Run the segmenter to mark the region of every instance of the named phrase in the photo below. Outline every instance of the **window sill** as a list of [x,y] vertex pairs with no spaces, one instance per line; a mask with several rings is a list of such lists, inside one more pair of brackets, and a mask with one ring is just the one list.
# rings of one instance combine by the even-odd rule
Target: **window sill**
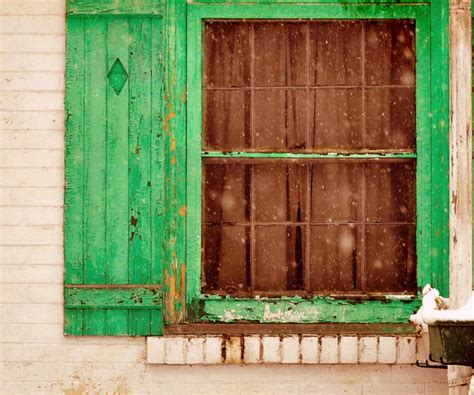
[[260,335],[268,334],[279,335],[301,334],[310,335],[411,335],[415,335],[418,331],[417,327],[410,323],[401,324],[399,323],[362,324],[358,323],[331,323],[297,324],[294,323],[282,324],[240,323],[194,323],[190,324],[181,324],[165,326],[165,334],[174,335]]
[[162,337],[147,337],[147,363],[152,364],[175,365],[252,364],[405,364],[414,364],[418,360],[425,361],[423,346],[420,337],[414,334],[382,335],[352,335],[348,334],[340,335],[321,334],[317,335],[289,335],[281,336],[269,334],[245,335],[166,335]]

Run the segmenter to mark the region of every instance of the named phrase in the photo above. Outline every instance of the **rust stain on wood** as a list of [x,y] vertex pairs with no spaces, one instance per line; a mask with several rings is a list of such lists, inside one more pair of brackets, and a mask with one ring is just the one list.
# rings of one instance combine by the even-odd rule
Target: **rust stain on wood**
[[171,270],[171,274],[166,268],[164,271],[164,282],[167,289],[165,305],[164,314],[167,321],[172,322],[180,322],[184,310],[184,306],[180,309],[178,317],[175,306],[184,305],[184,300],[186,288],[186,264],[182,262],[179,266],[179,286],[177,281],[178,271],[178,261],[176,252],[173,252],[173,261],[170,266]]
[[166,300],[165,304],[167,309],[164,309],[163,313],[165,317],[166,321],[172,322],[175,314],[174,299],[174,292],[176,285],[176,276],[169,273],[167,269],[164,270],[164,282],[168,292],[166,292]]
[[185,216],[187,211],[187,207],[186,205],[182,205],[179,210],[179,214],[183,217]]
[[179,297],[179,301],[183,301],[185,300],[186,282],[186,265],[185,263],[181,263],[180,270],[180,282]]
[[164,130],[169,132],[170,131],[170,127],[169,125],[171,120],[175,118],[176,117],[176,113],[174,111],[170,111],[169,113],[165,115],[164,122]]

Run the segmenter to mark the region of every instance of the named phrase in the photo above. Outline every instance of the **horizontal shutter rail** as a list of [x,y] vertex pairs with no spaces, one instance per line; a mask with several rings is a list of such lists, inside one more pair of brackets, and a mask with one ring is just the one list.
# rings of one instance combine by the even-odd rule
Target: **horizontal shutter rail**
[[113,16],[118,14],[137,15],[164,15],[164,2],[161,0],[123,0],[119,1],[113,0],[103,0],[99,1],[95,0],[69,0],[67,3],[67,15],[109,15]]
[[65,308],[91,308],[95,309],[102,308],[148,308],[152,307],[161,308],[162,304],[162,293],[163,291],[161,286],[140,285],[89,285],[85,286],[71,285],[65,285]]

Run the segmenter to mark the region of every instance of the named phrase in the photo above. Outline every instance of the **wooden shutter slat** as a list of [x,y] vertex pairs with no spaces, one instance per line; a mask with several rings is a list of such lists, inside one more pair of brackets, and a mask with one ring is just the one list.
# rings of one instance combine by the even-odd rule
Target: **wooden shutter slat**
[[[126,159],[128,155],[128,144],[129,122],[128,116],[129,98],[129,76],[119,95],[115,92],[109,80],[106,82],[107,102],[107,204],[106,213],[107,217],[106,256],[106,279],[108,284],[128,284],[128,266],[123,264],[128,260],[129,217],[128,210],[128,163]],[[107,18],[107,69],[109,73],[118,58],[125,70],[129,75],[128,46],[124,44],[129,37],[129,18]]]
[[68,30],[75,33],[69,36],[67,42],[67,56],[66,89],[68,93],[66,97],[66,122],[67,126],[65,159],[66,171],[65,218],[65,233],[68,237],[69,242],[65,244],[65,256],[66,264],[65,279],[66,283],[75,284],[82,284],[83,272],[83,207],[84,191],[83,187],[84,167],[84,158],[83,154],[84,146],[84,119],[82,115],[83,109],[84,85],[84,19],[73,18],[68,21]]
[[[151,245],[150,192],[151,185],[150,164],[151,94],[150,90],[151,82],[150,68],[151,64],[151,26],[150,19],[131,19],[130,24],[131,39],[130,50],[130,111],[129,154],[129,214],[130,218],[129,243],[129,274],[131,283],[146,283],[150,281],[151,261],[150,249]],[[150,322],[150,311],[129,311],[129,324],[132,334],[138,334],[148,330]]]
[[[66,242],[65,247],[65,282],[71,284],[82,284],[84,255],[83,246],[83,209],[84,191],[83,187],[84,167],[84,120],[83,116],[84,78],[84,19],[69,19],[68,24],[68,30],[75,33],[68,36],[66,52],[66,92],[66,124],[67,128],[66,139],[66,150],[65,155],[66,171],[65,215],[64,222]],[[83,318],[83,310],[73,309],[65,309],[64,318],[64,329],[66,334],[82,334]]]
[[[104,82],[107,74],[105,49],[106,41],[106,23],[99,18],[93,17],[85,20],[85,29],[84,34],[85,48],[84,104],[83,109],[85,141],[84,146],[85,169],[84,181],[84,271],[83,284],[104,284],[106,263],[105,255],[106,231],[105,215],[106,211],[106,196],[105,192],[107,171],[106,152],[106,98]],[[84,333],[90,335],[105,335],[105,310],[84,310]]]
[[[128,156],[128,134],[129,124],[128,117],[129,83],[128,78],[118,95],[113,87],[109,76],[106,89],[107,95],[107,163],[108,167],[107,178],[107,208],[106,213],[107,217],[106,254],[106,281],[110,284],[123,284],[128,283],[128,264],[124,264],[128,259],[128,225],[129,221],[128,210],[128,161],[123,159]],[[129,37],[129,18],[107,18],[107,69],[109,74],[116,61],[119,61],[127,75],[129,74],[128,45],[123,45]],[[106,312],[107,334],[126,334],[128,330],[128,310],[108,308]]]

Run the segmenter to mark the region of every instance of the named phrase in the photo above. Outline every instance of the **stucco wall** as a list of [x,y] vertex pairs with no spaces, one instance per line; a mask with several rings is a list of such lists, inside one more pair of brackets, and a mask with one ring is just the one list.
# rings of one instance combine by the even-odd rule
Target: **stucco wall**
[[411,365],[398,365],[234,366],[163,366],[146,364],[146,343],[144,338],[67,338],[62,335],[63,221],[64,93],[65,4],[63,0],[0,0],[1,12],[0,28],[1,112],[1,187],[0,230],[2,302],[1,335],[1,393],[188,393],[307,393],[406,394],[447,393],[446,370],[421,369]]

